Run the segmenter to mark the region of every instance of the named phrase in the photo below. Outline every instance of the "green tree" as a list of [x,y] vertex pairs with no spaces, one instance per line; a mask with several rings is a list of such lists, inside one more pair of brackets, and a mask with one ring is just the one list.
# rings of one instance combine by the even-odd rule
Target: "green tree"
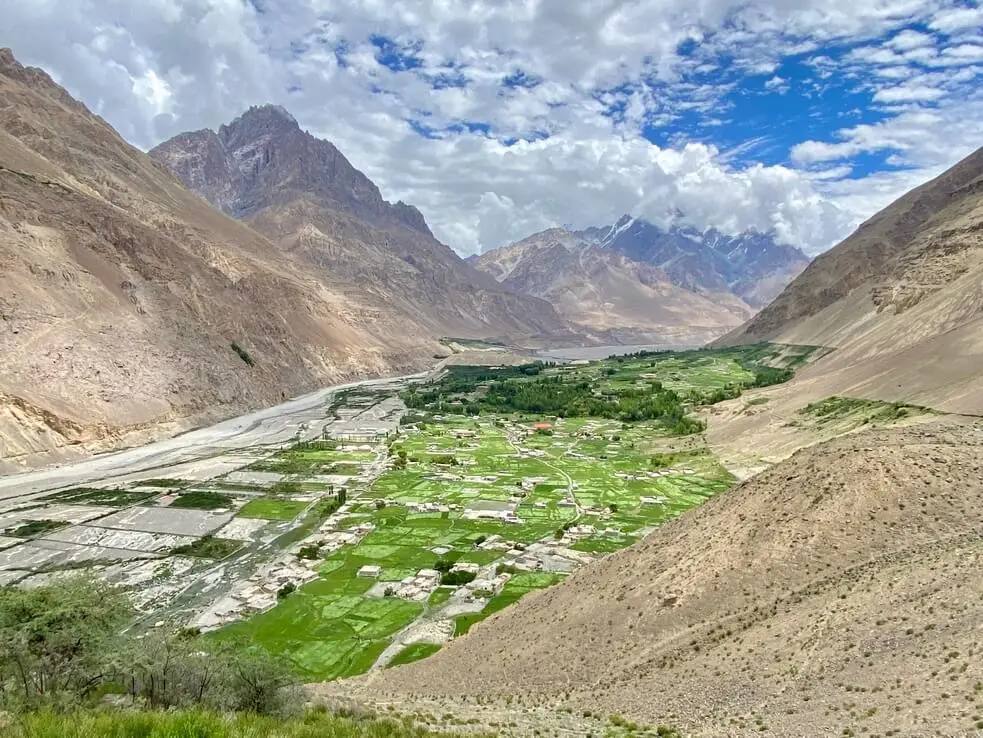
[[126,595],[110,585],[84,577],[72,577],[47,586],[28,589],[0,587],[0,676],[4,698],[16,705],[31,707],[75,700],[90,695],[112,676],[112,665],[108,656],[117,652],[120,644],[119,632],[134,614]]

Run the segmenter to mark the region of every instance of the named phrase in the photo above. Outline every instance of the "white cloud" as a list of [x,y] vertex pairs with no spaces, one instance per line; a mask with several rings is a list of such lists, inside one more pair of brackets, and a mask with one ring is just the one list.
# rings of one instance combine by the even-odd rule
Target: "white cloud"
[[[310,131],[330,139],[391,198],[418,204],[439,236],[463,252],[491,246],[558,223],[599,224],[630,210],[656,218],[677,207],[698,227],[775,229],[784,238],[814,251],[830,246],[866,214],[856,210],[861,198],[844,181],[849,163],[814,171],[815,164],[882,149],[896,152],[913,166],[911,177],[925,176],[963,152],[980,134],[979,114],[957,124],[950,112],[958,85],[973,85],[979,48],[966,32],[977,9],[947,7],[945,0],[700,0],[541,0],[537,2],[468,0],[52,0],[0,0],[4,29],[21,61],[42,65],[132,142],[145,148],[183,130],[219,126],[253,103],[284,104]],[[834,83],[849,73],[881,107],[894,106],[885,125],[843,129],[834,137],[798,143],[789,166],[736,165],[757,150],[755,141],[721,153],[689,130],[656,147],[642,136],[643,127],[667,127],[682,116],[698,116],[704,131],[730,120],[725,96],[746,86],[781,93],[790,87],[781,65],[787,55],[808,53],[819,75]],[[396,73],[379,62],[371,35],[386,36],[420,58],[420,70]],[[491,135],[445,132],[426,140],[412,131],[408,118],[439,131],[468,120],[491,124]],[[539,84],[503,92],[501,80],[520,70]],[[462,75],[468,86],[433,89],[433,78]],[[903,29],[913,20],[930,25],[937,35]],[[948,79],[925,76],[926,65],[952,72]],[[828,49],[854,48],[845,60]],[[684,39],[694,47],[686,54],[678,49]],[[883,193],[894,185],[872,180]]]
[[950,33],[966,29],[979,29],[983,24],[983,7],[961,7],[942,10],[936,14],[929,24],[929,28],[946,33]]
[[935,40],[932,35],[908,29],[906,29],[887,41],[887,45],[899,51],[906,51],[920,47],[931,46],[934,44]]
[[784,94],[788,92],[790,88],[788,81],[777,75],[765,81],[764,85],[765,89],[776,92],[779,94]]
[[886,88],[877,90],[874,95],[874,100],[880,102],[888,102],[933,101],[945,96],[944,90],[933,87],[921,85],[903,85],[898,87]]

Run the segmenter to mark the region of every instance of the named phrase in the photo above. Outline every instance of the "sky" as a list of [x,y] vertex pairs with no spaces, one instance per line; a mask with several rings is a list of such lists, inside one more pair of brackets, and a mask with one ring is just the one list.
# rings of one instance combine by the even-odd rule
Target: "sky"
[[283,104],[311,134],[329,139],[390,198],[419,206],[437,236],[463,254],[489,250],[548,227],[610,224],[625,212],[664,225],[674,222],[702,229],[774,231],[778,238],[814,255],[834,245],[870,215],[983,145],[983,7],[973,0],[381,0],[0,0],[0,45],[9,45],[22,63],[40,66],[142,150],[185,130],[216,128],[256,104]]

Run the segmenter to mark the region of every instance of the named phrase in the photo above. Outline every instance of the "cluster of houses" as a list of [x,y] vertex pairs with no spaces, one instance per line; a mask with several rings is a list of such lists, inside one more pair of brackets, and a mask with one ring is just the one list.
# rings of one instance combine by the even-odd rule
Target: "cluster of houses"
[[503,510],[475,509],[468,509],[463,512],[462,518],[472,520],[498,520],[505,523],[519,525],[523,524],[523,519],[519,518],[514,510],[509,509]]
[[318,562],[304,561],[292,554],[281,557],[253,574],[202,614],[194,621],[193,626],[205,632],[242,619],[250,615],[270,609],[277,603],[279,592],[288,585],[298,586],[319,577],[315,567]]
[[[362,539],[376,528],[375,524],[369,522],[365,522],[356,525],[347,530],[330,530],[324,533],[323,537],[317,540],[317,545],[329,553],[337,550],[346,545],[357,545]],[[322,532],[325,528],[322,526]]]
[[425,513],[442,513],[460,510],[460,505],[456,504],[444,504],[433,502],[423,502],[419,503],[413,502],[406,502],[406,508],[412,512]]

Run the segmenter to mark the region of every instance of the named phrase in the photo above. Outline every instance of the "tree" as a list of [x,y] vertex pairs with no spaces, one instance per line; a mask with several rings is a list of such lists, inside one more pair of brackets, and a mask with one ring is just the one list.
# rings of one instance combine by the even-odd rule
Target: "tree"
[[92,700],[108,688],[121,689],[150,708],[199,706],[219,710],[235,710],[265,713],[282,711],[292,696],[284,689],[294,681],[286,665],[258,647],[239,641],[215,641],[202,638],[195,630],[159,628],[143,635],[121,632],[135,614],[125,593],[101,581],[87,576],[79,576],[32,589],[0,588],[0,704],[4,709],[73,708]]
[[28,589],[0,588],[0,680],[4,697],[25,707],[60,701],[81,699],[91,694],[111,677],[112,665],[108,657],[119,649],[119,632],[130,619],[134,612],[125,594],[108,584],[85,577],[71,577],[47,586]]

